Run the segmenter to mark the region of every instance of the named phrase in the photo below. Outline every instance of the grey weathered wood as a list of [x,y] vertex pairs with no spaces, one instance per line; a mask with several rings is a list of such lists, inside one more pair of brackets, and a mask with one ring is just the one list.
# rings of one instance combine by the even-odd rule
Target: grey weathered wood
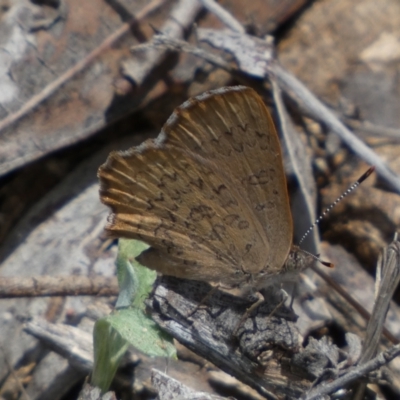
[[[309,377],[324,373],[317,364],[311,362],[308,366],[302,365],[302,359],[292,363],[293,354],[303,352],[305,356],[308,349],[302,349],[302,338],[296,327],[294,313],[284,306],[277,309],[273,316],[269,316],[280,302],[281,296],[279,292],[269,290],[263,293],[267,301],[258,308],[255,315],[247,319],[238,330],[236,338],[231,335],[246,309],[252,302],[218,290],[209,297],[206,305],[202,306],[191,316],[187,317],[209,292],[211,286],[198,282],[181,280],[168,277],[162,277],[148,303],[154,319],[160,326],[188,348],[212,362],[226,372],[252,387],[268,398],[277,399],[286,397],[297,398],[311,387],[312,381]],[[320,372],[309,373],[316,369]]]

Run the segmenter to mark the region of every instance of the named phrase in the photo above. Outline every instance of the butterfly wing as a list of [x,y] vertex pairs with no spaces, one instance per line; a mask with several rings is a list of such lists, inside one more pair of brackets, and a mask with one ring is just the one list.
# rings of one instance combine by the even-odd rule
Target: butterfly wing
[[226,172],[246,203],[250,205],[257,220],[261,223],[271,250],[264,249],[264,257],[270,268],[274,272],[280,269],[286,259],[292,242],[293,228],[280,145],[272,119],[265,105],[259,96],[252,88],[240,87],[224,88],[191,99],[178,108],[166,123],[160,136],[164,136],[165,143],[191,151],[214,162],[219,170]]
[[248,88],[238,87],[211,92],[186,102],[173,113],[158,137],[128,151],[111,153],[106,163],[99,169],[101,200],[112,208],[113,213],[106,229],[114,236],[141,239],[153,248],[142,259],[144,264],[165,274],[192,279],[220,282],[229,285],[239,284],[246,277],[262,271],[273,274],[278,273],[289,251],[292,237],[292,225],[279,143],[272,121],[264,104],[255,92]]

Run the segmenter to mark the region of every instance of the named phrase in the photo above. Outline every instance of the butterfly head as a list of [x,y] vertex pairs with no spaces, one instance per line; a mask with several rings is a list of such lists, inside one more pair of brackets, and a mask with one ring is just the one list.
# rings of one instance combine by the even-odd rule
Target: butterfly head
[[316,262],[317,258],[311,254],[302,250],[296,246],[292,246],[284,265],[281,274],[288,278],[287,280],[292,280],[291,277],[297,277],[298,274],[309,267],[315,262]]

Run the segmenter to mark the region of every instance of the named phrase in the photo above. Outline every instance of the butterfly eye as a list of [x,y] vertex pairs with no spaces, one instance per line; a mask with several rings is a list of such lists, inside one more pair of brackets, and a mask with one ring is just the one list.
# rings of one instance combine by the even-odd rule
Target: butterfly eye
[[289,253],[288,257],[285,263],[285,268],[286,272],[291,272],[296,271],[297,267],[296,257],[296,253]]

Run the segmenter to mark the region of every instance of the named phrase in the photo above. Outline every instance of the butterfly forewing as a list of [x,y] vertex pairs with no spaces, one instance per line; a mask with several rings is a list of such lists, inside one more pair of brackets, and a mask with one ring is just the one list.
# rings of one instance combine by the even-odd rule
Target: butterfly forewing
[[[234,88],[224,88],[198,97],[187,102],[173,114],[164,128],[166,142],[193,152],[214,163],[217,169],[226,173],[229,177],[232,184],[248,207],[252,229],[260,230],[269,244],[262,250],[265,262],[269,264],[270,272],[280,270],[289,252],[293,233],[292,220],[279,140],[272,120],[266,107],[256,92],[249,88],[238,87]],[[261,228],[255,221],[261,223]]]

